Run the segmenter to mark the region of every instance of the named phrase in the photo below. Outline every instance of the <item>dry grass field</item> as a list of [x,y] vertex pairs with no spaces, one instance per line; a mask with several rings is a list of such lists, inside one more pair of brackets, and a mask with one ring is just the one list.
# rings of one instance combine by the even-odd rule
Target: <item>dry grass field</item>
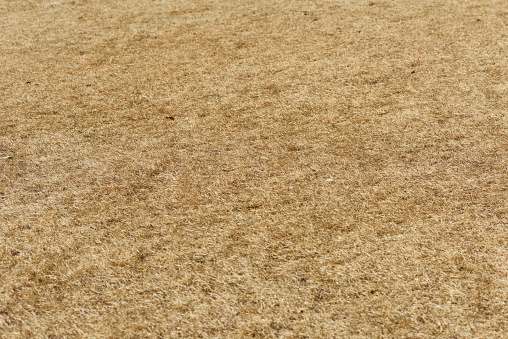
[[279,0],[0,0],[0,338],[154,338],[179,337],[346,338],[485,338],[508,336],[508,8],[507,0]]

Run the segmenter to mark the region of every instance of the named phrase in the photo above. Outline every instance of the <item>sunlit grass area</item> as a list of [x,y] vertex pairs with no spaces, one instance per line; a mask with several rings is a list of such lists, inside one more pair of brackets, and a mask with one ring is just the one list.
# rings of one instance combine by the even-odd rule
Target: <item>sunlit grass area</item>
[[350,0],[278,1],[77,0],[73,1],[0,0],[0,338],[109,337],[113,338],[216,337],[308,338],[415,337],[502,337],[508,327],[508,193],[508,5],[504,0],[354,1]]

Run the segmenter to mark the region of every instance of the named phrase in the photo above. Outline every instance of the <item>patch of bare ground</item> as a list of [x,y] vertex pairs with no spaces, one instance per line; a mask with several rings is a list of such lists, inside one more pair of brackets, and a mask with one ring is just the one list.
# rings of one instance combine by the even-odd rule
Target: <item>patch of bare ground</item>
[[15,0],[0,1],[0,337],[324,337],[503,337],[508,327],[508,222],[507,218],[508,148],[508,5],[504,0],[356,1],[248,1],[174,1]]

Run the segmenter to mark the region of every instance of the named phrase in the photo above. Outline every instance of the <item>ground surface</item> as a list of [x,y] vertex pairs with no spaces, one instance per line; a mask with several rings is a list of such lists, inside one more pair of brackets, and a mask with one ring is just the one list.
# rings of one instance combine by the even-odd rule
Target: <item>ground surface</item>
[[504,0],[375,0],[371,2],[344,0],[285,1],[81,0],[70,1],[0,0],[0,337],[290,337],[501,337],[508,332],[508,3]]

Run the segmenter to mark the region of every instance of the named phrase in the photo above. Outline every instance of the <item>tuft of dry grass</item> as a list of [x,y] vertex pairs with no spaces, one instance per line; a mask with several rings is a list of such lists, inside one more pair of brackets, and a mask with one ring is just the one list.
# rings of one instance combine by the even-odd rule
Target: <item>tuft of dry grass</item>
[[354,1],[350,0],[247,0],[181,1],[13,0],[0,2],[0,338],[120,337],[502,337],[508,327],[508,222],[507,218],[508,148],[508,6],[505,0]]

